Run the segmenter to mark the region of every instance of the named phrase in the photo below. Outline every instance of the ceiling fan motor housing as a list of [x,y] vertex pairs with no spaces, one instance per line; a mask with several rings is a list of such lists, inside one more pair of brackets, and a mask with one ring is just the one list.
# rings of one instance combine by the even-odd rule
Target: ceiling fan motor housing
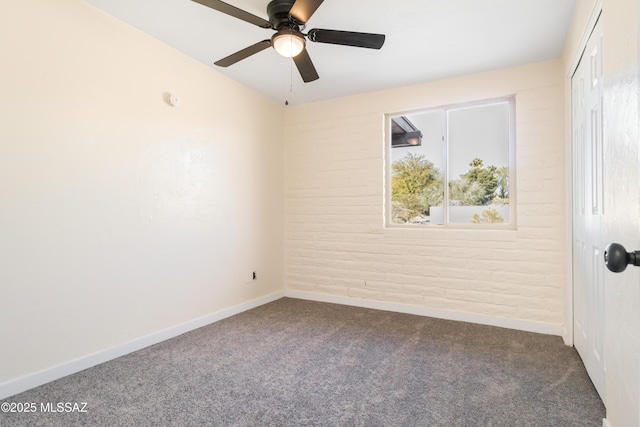
[[267,9],[267,14],[270,22],[273,28],[277,30],[284,26],[292,26],[292,24],[303,24],[299,23],[292,22],[293,18],[288,15],[296,0],[273,0],[268,4]]

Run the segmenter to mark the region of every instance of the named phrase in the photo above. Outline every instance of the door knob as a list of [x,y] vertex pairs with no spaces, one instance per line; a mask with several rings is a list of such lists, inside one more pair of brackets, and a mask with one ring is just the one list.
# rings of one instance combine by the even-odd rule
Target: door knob
[[618,273],[623,272],[629,264],[633,264],[635,266],[640,266],[640,251],[627,252],[623,245],[616,243],[610,243],[605,249],[604,256],[604,260],[607,267],[610,271]]

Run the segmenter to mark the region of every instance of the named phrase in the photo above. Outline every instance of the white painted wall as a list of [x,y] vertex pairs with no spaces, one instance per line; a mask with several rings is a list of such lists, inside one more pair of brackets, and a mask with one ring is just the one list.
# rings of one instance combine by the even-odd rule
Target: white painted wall
[[[283,286],[283,107],[276,104],[79,0],[22,0],[3,4],[0,20],[0,37],[2,102],[0,108],[0,384],[141,338],[281,290]],[[179,108],[170,107],[164,100],[167,92],[177,93],[183,101]],[[244,284],[245,270],[258,270],[258,282]]]
[[[283,289],[282,246],[286,243],[287,289],[350,299],[433,309],[562,326],[567,322],[565,183],[563,92],[568,64],[596,0],[579,0],[564,59],[286,109],[275,104],[78,0],[24,0],[7,4],[0,15],[0,74],[4,95],[0,117],[0,387],[7,382],[189,322]],[[512,94],[517,94],[518,216],[517,231],[415,230],[383,229],[383,113]],[[637,87],[637,3],[633,0],[605,0],[605,37],[609,157],[607,168],[629,167],[619,181],[632,183],[608,202],[614,214],[608,226],[608,237],[638,249],[637,165]],[[638,272],[607,276],[607,417],[613,427],[638,425],[640,392]],[[173,91],[182,97],[181,108],[168,107],[163,97]],[[243,286],[245,270],[257,269],[259,281]],[[282,209],[284,169],[286,176],[286,212]],[[628,110],[614,108],[624,98]],[[619,128],[617,118],[623,118],[626,128]],[[286,163],[281,159],[285,139]]]
[[[376,301],[445,312],[502,319],[502,325],[529,322],[563,333],[566,306],[565,174],[563,82],[562,61],[556,60],[313,104],[287,108],[285,132],[286,195],[285,266],[287,289],[363,301]],[[385,229],[383,225],[384,189],[383,177],[384,165],[383,114],[511,95],[516,94],[517,178],[517,230]]]
[[[640,201],[639,172],[640,168],[639,95],[640,89],[638,76],[640,11],[637,0],[578,0],[564,55],[565,73],[570,72],[572,62],[578,51],[580,40],[589,29],[588,23],[593,11],[602,8],[603,32],[604,112],[605,242],[620,242],[629,250],[640,249]],[[640,423],[640,270],[631,266],[623,274],[605,273],[605,353],[607,425],[613,427],[637,427]]]

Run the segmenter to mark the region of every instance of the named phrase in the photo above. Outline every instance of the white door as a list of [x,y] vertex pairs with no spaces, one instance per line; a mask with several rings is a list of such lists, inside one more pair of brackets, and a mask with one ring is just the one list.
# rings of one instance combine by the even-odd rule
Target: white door
[[602,251],[604,246],[603,237],[603,143],[602,110],[603,106],[602,73],[602,35],[600,20],[593,30],[579,64],[572,78],[573,190],[573,235],[574,343],[601,398],[605,401],[605,377],[603,348],[604,330],[604,268]]

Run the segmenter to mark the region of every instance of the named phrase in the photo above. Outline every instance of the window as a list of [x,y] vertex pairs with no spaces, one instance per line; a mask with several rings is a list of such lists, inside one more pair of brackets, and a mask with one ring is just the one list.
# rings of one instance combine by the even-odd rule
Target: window
[[499,228],[513,225],[514,212],[513,189],[515,162],[515,99],[511,97],[460,105],[455,105],[399,114],[386,115],[387,131],[387,161],[386,222],[388,226],[407,225],[446,225]]

